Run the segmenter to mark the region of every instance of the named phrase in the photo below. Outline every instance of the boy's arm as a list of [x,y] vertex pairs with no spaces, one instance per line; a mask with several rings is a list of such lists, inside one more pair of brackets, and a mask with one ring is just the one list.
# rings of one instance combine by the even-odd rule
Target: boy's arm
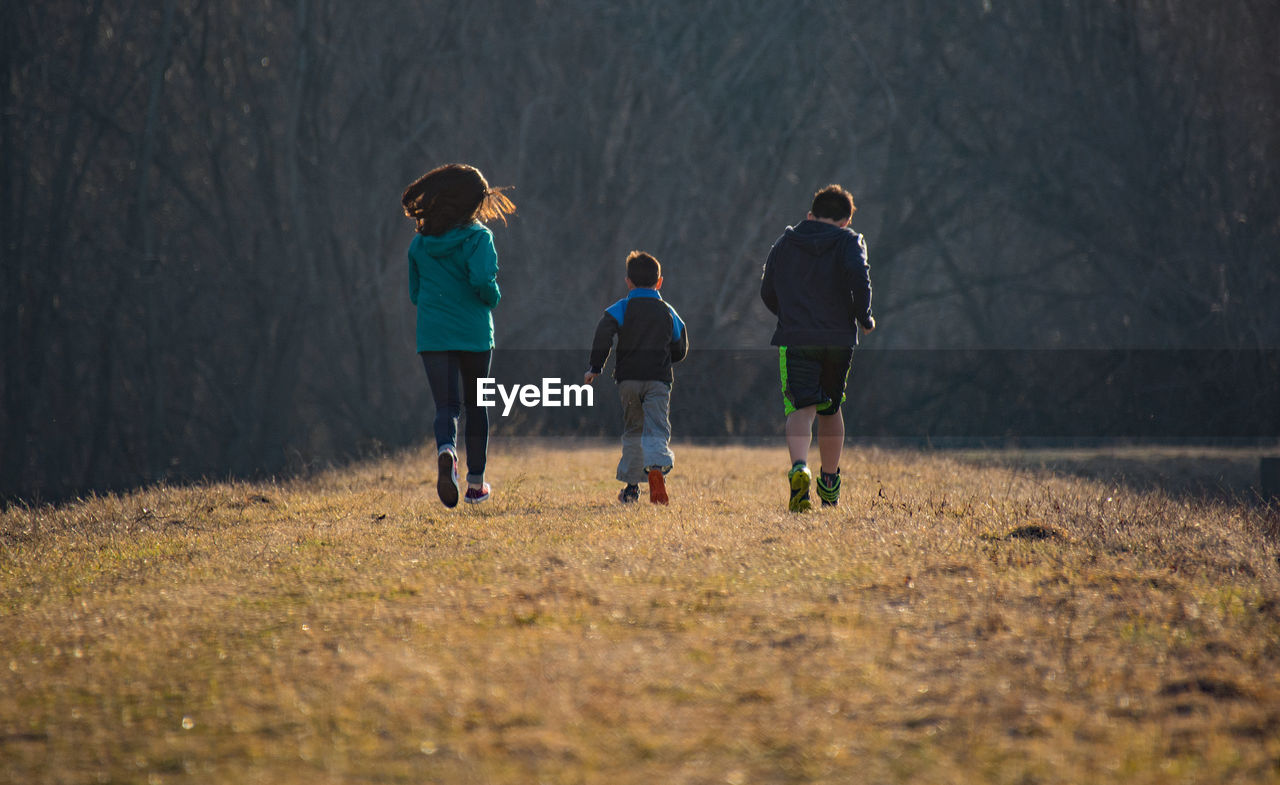
[[489,308],[495,307],[501,299],[501,293],[497,282],[498,260],[491,233],[486,228],[475,241],[475,246],[467,261],[469,282],[479,299]]
[[599,320],[595,330],[589,362],[589,368],[583,379],[590,384],[602,371],[611,350],[613,339],[619,328],[617,320],[607,312]]
[[855,234],[856,242],[850,242],[847,246],[845,261],[846,282],[854,302],[854,316],[859,325],[868,332],[875,329],[875,322],[871,306],[872,295],[867,250],[864,238],[859,234]]
[[668,347],[673,364],[682,361],[687,356],[689,345],[687,327],[674,309],[668,305],[671,313],[673,329],[673,338]]
[[774,283],[774,259],[776,243],[769,254],[765,263],[761,282],[760,295],[763,302],[770,312],[777,315],[779,311],[778,300]]

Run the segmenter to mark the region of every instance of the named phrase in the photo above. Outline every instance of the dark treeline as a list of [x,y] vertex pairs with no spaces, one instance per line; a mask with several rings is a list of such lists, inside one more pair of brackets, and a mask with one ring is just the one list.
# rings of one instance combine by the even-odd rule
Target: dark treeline
[[[853,224],[869,238],[880,328],[868,348],[894,350],[1225,349],[1251,351],[1248,406],[1276,404],[1275,376],[1256,373],[1280,344],[1280,62],[1274,54],[1280,7],[1271,0],[1177,3],[1158,0],[902,2],[411,2],[326,0],[50,0],[0,5],[0,248],[4,249],[0,313],[0,498],[44,499],[162,479],[282,472],[384,446],[412,444],[429,434],[430,402],[414,349],[404,252],[413,228],[397,209],[402,186],[436,163],[465,160],[511,191],[520,214],[496,233],[504,298],[495,314],[501,349],[584,354],[598,311],[622,293],[622,257],[636,247],[664,260],[668,295],[689,325],[695,352],[763,348],[772,326],[756,295],[761,262],[780,229],[802,218],[812,191],[832,180],[849,186],[861,206]],[[935,374],[894,370],[890,351],[878,363],[898,387],[856,393],[928,412],[927,434],[951,388],[1017,388],[1019,375],[967,374],[961,362],[934,362]],[[775,433],[780,419],[698,404],[707,419],[681,424],[700,433]],[[677,392],[700,398],[757,375],[710,368]],[[1224,388],[1220,363],[1192,363],[1188,386]],[[851,433],[877,433],[853,419]],[[577,365],[554,372],[576,381]]]

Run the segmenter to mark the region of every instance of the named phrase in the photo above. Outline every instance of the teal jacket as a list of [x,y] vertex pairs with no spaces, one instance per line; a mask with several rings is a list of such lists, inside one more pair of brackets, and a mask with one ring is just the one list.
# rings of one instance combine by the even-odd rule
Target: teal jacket
[[416,338],[418,351],[487,351],[494,347],[492,309],[502,297],[497,281],[498,261],[491,231],[481,223],[472,223],[435,236],[416,234],[408,249],[410,301],[417,306]]

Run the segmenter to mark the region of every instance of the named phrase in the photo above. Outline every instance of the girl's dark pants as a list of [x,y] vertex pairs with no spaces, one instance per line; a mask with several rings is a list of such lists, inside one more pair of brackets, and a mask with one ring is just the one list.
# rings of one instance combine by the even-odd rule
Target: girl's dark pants
[[464,435],[467,467],[467,481],[475,483],[483,482],[487,456],[488,427],[488,409],[477,405],[477,379],[488,376],[492,352],[444,351],[420,352],[435,406],[434,433],[438,449],[448,446],[456,448],[459,415],[465,407]]

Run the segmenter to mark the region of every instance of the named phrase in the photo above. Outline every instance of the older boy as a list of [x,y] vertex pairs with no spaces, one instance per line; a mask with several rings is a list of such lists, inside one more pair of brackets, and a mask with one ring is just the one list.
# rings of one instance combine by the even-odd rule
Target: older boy
[[664,476],[675,464],[670,445],[669,401],[673,377],[672,365],[685,358],[688,348],[687,330],[678,314],[659,294],[663,281],[660,262],[649,254],[633,250],[626,259],[626,279],[629,295],[607,308],[596,328],[585,383],[591,383],[602,372],[616,334],[617,350],[614,374],[623,408],[622,456],[617,469],[617,479],[626,484],[618,496],[623,504],[638,501],[639,483],[647,480],[651,503],[668,504]]
[[845,434],[841,407],[859,326],[868,333],[876,328],[870,305],[872,293],[864,237],[848,228],[855,207],[851,195],[839,185],[829,185],[816,193],[806,220],[786,229],[772,247],[765,264],[760,295],[767,308],[778,317],[771,344],[779,347],[786,438],[792,466],[788,474],[790,512],[802,512],[812,508],[809,494],[812,477],[807,462],[815,416],[821,465],[816,489],[824,507],[838,505],[840,489],[840,462]]

